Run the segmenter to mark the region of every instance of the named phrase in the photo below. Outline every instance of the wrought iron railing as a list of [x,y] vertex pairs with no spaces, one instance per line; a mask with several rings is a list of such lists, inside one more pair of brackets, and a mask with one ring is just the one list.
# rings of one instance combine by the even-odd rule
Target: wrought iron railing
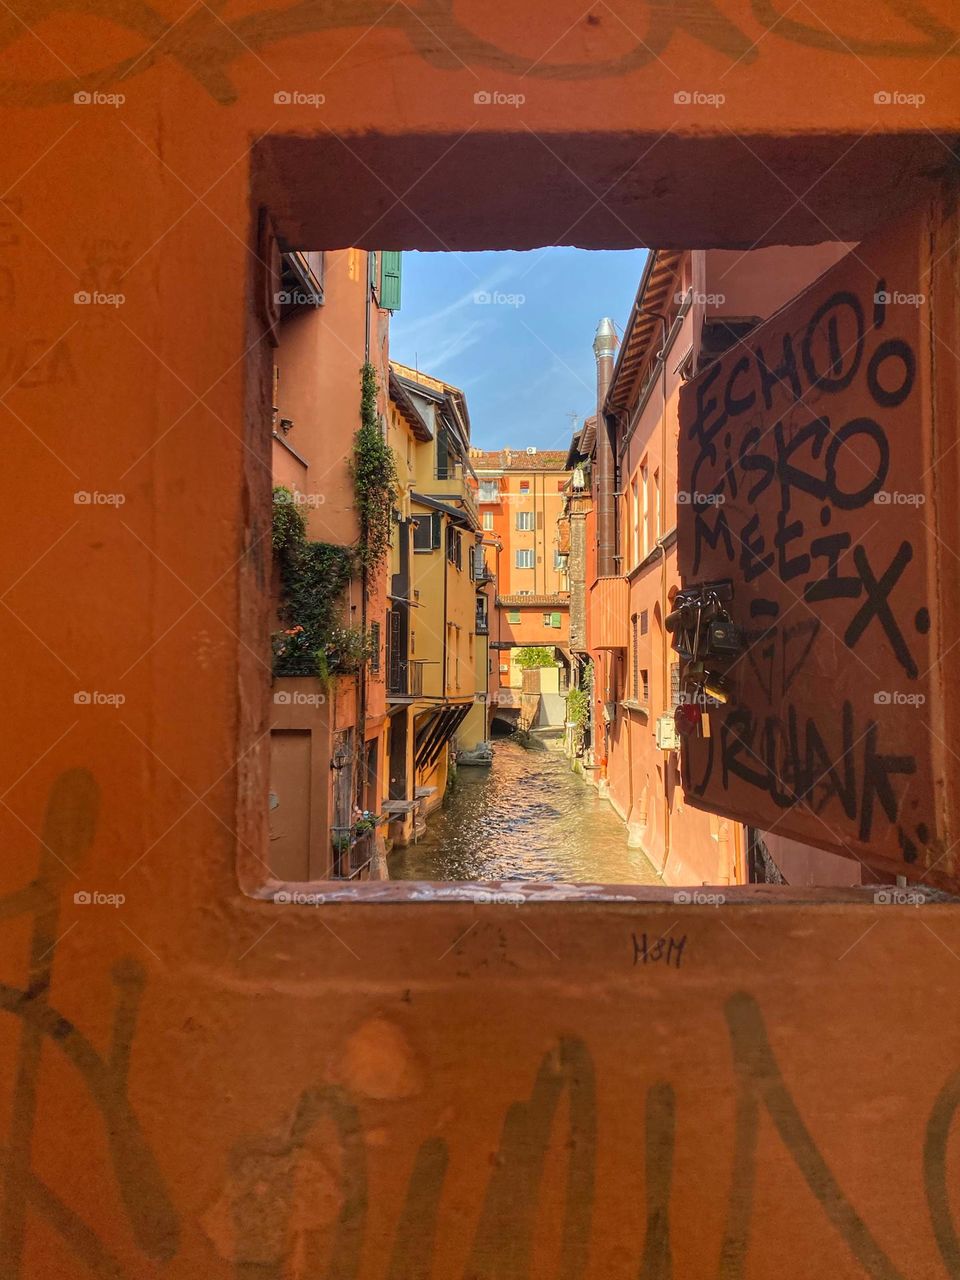
[[425,662],[420,660],[402,659],[391,663],[388,669],[388,680],[387,689],[388,695],[414,698],[421,697],[423,692],[423,669]]

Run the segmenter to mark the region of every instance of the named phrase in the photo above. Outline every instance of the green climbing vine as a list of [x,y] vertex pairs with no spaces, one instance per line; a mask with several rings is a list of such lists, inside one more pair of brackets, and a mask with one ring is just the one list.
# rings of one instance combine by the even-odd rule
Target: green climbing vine
[[373,365],[367,362],[361,368],[361,424],[355,436],[351,467],[355,501],[360,527],[357,561],[369,580],[385,559],[390,546],[392,513],[398,494],[398,478],[395,457],[382,432],[377,407],[377,376]]
[[574,726],[573,745],[578,755],[583,749],[586,730],[589,723],[593,682],[593,664],[588,664],[582,673],[580,686],[569,691],[566,701],[566,720]]
[[556,666],[556,658],[553,650],[544,646],[528,646],[518,649],[514,659],[516,666],[522,670],[538,669]]
[[315,676],[327,681],[332,675],[358,672],[374,654],[367,629],[342,624],[342,597],[351,579],[359,574],[369,582],[390,551],[392,515],[398,492],[396,460],[382,433],[377,407],[378,382],[375,368],[368,362],[361,369],[360,425],[355,435],[349,464],[359,525],[359,540],[353,548],[308,539],[305,517],[292,491],[280,485],[273,490],[272,545],[279,566],[281,591],[278,614],[284,626],[272,636],[273,671],[276,676]]
[[357,670],[369,656],[369,640],[363,629],[341,625],[340,600],[354,572],[356,552],[351,548],[307,539],[305,519],[291,491],[280,485],[273,492],[272,542],[280,573],[281,596],[277,612],[285,627],[272,636],[273,671],[276,676],[317,676],[327,681],[331,676]]

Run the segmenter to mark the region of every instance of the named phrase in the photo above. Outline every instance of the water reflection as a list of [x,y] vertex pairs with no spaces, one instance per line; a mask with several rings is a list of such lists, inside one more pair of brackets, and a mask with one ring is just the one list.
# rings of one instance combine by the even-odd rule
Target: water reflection
[[463,767],[442,808],[429,817],[427,834],[416,844],[395,851],[389,857],[390,878],[430,880],[521,880],[637,884],[660,883],[654,869],[641,852],[627,848],[625,828],[607,802],[600,799],[595,789],[573,773],[555,741],[546,746],[541,740],[529,751],[508,739],[496,741],[493,765],[485,768]]

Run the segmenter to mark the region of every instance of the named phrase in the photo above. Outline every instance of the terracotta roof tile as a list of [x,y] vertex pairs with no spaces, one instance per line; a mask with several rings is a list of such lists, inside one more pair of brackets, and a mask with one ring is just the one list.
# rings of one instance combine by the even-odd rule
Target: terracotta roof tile
[[515,472],[551,471],[566,471],[567,452],[562,450],[538,450],[533,454],[528,454],[525,448],[493,451],[471,450],[471,459],[476,470],[499,470]]

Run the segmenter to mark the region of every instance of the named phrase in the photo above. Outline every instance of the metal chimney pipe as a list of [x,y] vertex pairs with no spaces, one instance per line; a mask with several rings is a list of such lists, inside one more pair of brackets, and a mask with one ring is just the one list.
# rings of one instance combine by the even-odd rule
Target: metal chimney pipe
[[616,468],[614,444],[604,413],[604,405],[613,375],[614,361],[618,341],[613,321],[609,318],[603,318],[598,325],[593,346],[597,367],[597,500],[598,576],[607,577],[616,575]]

